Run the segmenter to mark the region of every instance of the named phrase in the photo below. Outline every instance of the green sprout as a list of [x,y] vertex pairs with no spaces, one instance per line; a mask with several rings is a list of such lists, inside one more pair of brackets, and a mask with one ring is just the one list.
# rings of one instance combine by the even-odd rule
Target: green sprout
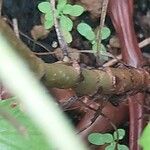
[[[90,26],[88,24],[84,23],[80,23],[77,27],[77,31],[88,40],[89,40],[92,45],[92,49],[94,54],[96,54],[97,50],[97,48],[98,44],[97,46],[96,36],[94,32]],[[99,32],[101,33],[100,36],[101,40],[105,40],[106,39],[110,36],[111,32],[109,28],[107,27],[103,27],[101,31]],[[104,45],[102,43],[100,46],[101,49],[99,50],[102,55],[106,53],[106,49]],[[108,60],[108,57],[104,56],[103,57],[104,60]]]
[[106,145],[105,150],[116,150],[116,146],[117,148],[117,150],[129,150],[129,148],[125,145],[119,144],[118,141],[123,139],[125,135],[125,130],[123,129],[116,129],[118,130],[113,133],[114,134],[106,133],[103,134],[99,133],[92,133],[88,136],[88,140],[91,144],[98,145],[98,146],[101,145],[107,144],[107,147]]
[[[81,15],[84,11],[84,8],[82,6],[78,5],[72,5],[67,3],[67,0],[58,0],[58,2],[56,8],[56,16],[59,21],[61,30],[62,30],[63,34],[64,37],[67,43],[73,42],[72,41],[72,34],[71,36],[70,31],[72,31],[73,26],[73,22],[72,21],[68,16],[68,15],[76,17]],[[50,2],[42,2],[38,4],[38,8],[43,14],[44,12],[44,25],[46,29],[49,29],[53,27],[54,26],[54,22],[53,13],[52,7]]]

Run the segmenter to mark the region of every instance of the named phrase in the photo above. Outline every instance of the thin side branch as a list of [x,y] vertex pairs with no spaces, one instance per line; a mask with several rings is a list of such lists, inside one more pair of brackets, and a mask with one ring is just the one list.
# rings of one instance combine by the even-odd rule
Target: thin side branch
[[104,26],[106,16],[107,10],[107,8],[109,0],[103,0],[102,5],[101,16],[100,20],[100,24],[98,28],[96,39],[97,45],[97,63],[99,64],[100,61],[98,60],[100,59],[99,56],[99,49],[101,49],[101,39],[102,41],[101,36],[101,31]]

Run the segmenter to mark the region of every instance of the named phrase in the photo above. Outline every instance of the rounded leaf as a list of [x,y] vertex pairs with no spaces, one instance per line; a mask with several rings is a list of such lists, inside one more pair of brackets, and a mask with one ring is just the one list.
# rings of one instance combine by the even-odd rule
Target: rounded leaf
[[73,23],[71,19],[66,16],[62,15],[60,18],[60,22],[61,28],[63,28],[68,31],[71,31],[73,27]]
[[102,40],[106,39],[110,36],[111,32],[109,28],[107,27],[103,27],[101,31],[101,38]]
[[68,31],[63,28],[62,31],[62,33],[66,42],[69,43],[73,42],[72,41],[72,36],[69,31]]
[[[125,130],[123,129],[116,129],[118,130],[114,132],[114,140],[120,139],[118,140],[120,140],[124,138],[125,134]],[[117,136],[117,134],[118,134],[118,135]],[[118,136],[120,137],[117,137]]]
[[104,145],[105,143],[103,137],[104,136],[100,133],[92,133],[88,136],[88,140],[91,144],[98,145]]
[[67,2],[67,0],[58,0],[57,9],[57,10],[62,11],[62,10],[66,4]]
[[77,27],[77,31],[83,36],[90,41],[93,41],[95,38],[95,34],[92,29],[88,24],[84,23],[80,23]]
[[[104,45],[102,44],[98,47],[100,47],[99,51],[102,52],[106,52],[106,49]],[[95,53],[97,50],[97,48],[98,46],[96,42],[92,45],[92,51],[93,49]]]
[[72,16],[79,16],[84,12],[84,8],[82,6],[78,5],[72,5],[68,4],[64,6],[63,10],[63,14],[68,14]]
[[118,144],[117,145],[118,150],[129,150],[129,149],[126,145],[122,145]]
[[42,2],[38,4],[38,9],[43,13],[50,13],[52,11],[51,6],[52,5],[48,2]]
[[53,22],[53,15],[49,13],[45,14],[45,18],[44,16],[45,20],[49,20]]
[[112,135],[108,133],[104,133],[106,134],[103,134],[103,138],[106,144],[107,143],[112,143],[114,140]]
[[50,29],[54,24],[52,20],[46,20],[45,19],[44,24],[45,29]]
[[114,142],[112,143],[106,147],[105,146],[105,150],[115,150],[116,146],[116,143]]
[[[101,60],[107,61],[108,59],[108,57],[106,53],[107,53],[105,46],[102,44],[100,46],[99,52],[99,56]],[[95,42],[92,46],[92,50],[93,50],[95,57],[97,54],[97,43]]]

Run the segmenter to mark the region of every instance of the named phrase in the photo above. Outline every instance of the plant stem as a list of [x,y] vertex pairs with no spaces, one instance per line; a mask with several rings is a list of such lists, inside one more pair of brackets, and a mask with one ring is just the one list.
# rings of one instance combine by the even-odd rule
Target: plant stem
[[52,10],[53,14],[54,24],[56,32],[60,47],[63,52],[64,56],[65,57],[63,58],[68,57],[68,49],[69,49],[67,44],[62,33],[61,28],[59,23],[55,12],[56,12],[55,5],[55,0],[50,0],[50,2],[52,6]]
[[101,31],[104,26],[106,16],[107,8],[109,0],[103,0],[102,5],[101,15],[100,20],[100,24],[98,28],[96,38],[97,45],[97,49],[96,56],[97,54],[97,59],[96,59],[98,64],[101,64],[100,60],[100,56],[101,42],[102,40],[101,35]]

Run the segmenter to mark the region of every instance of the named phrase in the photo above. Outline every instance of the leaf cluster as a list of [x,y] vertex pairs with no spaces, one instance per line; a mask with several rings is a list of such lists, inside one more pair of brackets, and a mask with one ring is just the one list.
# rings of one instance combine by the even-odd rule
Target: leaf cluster
[[[84,8],[82,6],[78,5],[72,5],[67,3],[67,0],[58,0],[58,2],[56,7],[56,11],[55,13],[58,20],[59,18],[60,27],[63,33],[65,39],[67,43],[73,42],[72,41],[72,37],[70,33],[73,27],[73,23],[71,19],[68,16],[68,15],[76,17],[81,15],[84,11]],[[45,17],[44,25],[46,29],[49,29],[54,26],[53,10],[50,2],[42,2],[38,4],[38,8],[43,14],[44,12],[44,19]]]
[[[100,54],[102,54],[106,52],[106,49],[104,45],[102,44],[97,43],[96,39],[96,35],[91,27],[92,26],[87,25],[89,24],[84,23],[80,23],[77,27],[77,31],[88,40],[89,40],[92,45],[93,54],[94,53],[98,52],[97,51],[98,44],[100,45],[99,48],[100,46],[99,52],[100,50]],[[110,36],[111,32],[109,28],[107,27],[103,27],[101,31],[98,32],[100,32],[100,36],[101,40],[105,40],[106,39]],[[103,58],[106,60],[109,58]]]
[[91,144],[98,145],[102,145],[107,144],[107,147],[106,145],[105,150],[115,150],[117,146],[117,150],[129,150],[127,146],[125,145],[124,145],[117,143],[118,140],[122,140],[124,138],[125,134],[125,130],[123,129],[116,129],[118,130],[113,133],[114,134],[107,133],[101,134],[103,133],[92,133],[88,136],[88,140]]

